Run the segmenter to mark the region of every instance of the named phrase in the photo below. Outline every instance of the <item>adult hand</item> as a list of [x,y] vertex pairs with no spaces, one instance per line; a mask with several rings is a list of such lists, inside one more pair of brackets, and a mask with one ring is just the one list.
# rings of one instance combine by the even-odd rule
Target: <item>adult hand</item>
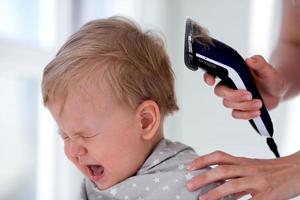
[[188,190],[193,191],[210,183],[218,181],[225,181],[223,184],[209,191],[198,198],[202,200],[215,200],[229,195],[233,195],[237,198],[250,194],[252,196],[252,200],[259,200],[263,199],[274,200],[282,200],[289,199],[298,195],[300,195],[300,151],[289,156],[276,159],[252,159],[240,157],[236,157],[220,151],[217,151],[210,154],[200,157],[195,160],[188,166],[188,170],[193,170],[202,168],[211,165],[218,165],[207,172],[195,177],[186,183]]
[[[282,75],[265,60],[262,56],[257,55],[252,57],[245,60],[253,77],[257,87],[261,94],[267,109],[271,109],[277,106],[279,102],[284,94],[286,90],[286,84],[284,79]],[[260,109],[262,106],[261,100],[257,99],[252,99],[252,96],[250,92],[245,90],[235,90],[223,85],[221,81],[215,88],[215,94],[223,99],[224,106],[228,108],[233,109],[232,114],[233,118],[244,119],[252,119],[260,115]],[[211,86],[215,85],[215,78],[207,73],[204,74],[204,79],[207,84]]]

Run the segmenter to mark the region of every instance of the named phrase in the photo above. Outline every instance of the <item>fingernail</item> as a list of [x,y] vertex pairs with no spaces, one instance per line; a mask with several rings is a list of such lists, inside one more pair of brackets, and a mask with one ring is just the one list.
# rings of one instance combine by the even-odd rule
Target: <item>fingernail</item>
[[254,106],[258,108],[262,107],[262,102],[260,100],[256,100],[258,101],[255,101]]
[[213,80],[210,78],[206,78],[206,83],[211,86],[212,85],[214,84],[214,80]]
[[190,181],[188,182],[187,183],[187,187],[189,191],[192,191],[193,187],[193,185]]
[[187,166],[187,170],[191,171],[195,169],[195,166],[194,168],[193,164],[194,163],[190,164]]
[[260,111],[255,111],[251,113],[252,117],[256,117],[260,115]]
[[252,96],[250,93],[247,93],[243,95],[242,98],[244,100],[251,100]]

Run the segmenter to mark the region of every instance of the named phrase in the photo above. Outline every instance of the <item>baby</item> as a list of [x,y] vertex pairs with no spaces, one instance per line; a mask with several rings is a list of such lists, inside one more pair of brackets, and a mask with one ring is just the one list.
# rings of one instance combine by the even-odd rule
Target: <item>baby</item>
[[64,150],[68,159],[72,161],[85,177],[82,187],[81,199],[126,199],[164,200],[173,199],[197,199],[198,195],[203,193],[221,184],[219,183],[211,184],[204,187],[195,192],[188,192],[184,183],[195,175],[203,172],[209,169],[205,169],[191,172],[186,171],[186,165],[198,156],[192,148],[180,143],[175,143],[163,138],[163,123],[166,116],[178,110],[174,90],[174,79],[170,62],[160,38],[150,31],[144,32],[131,21],[123,17],[111,17],[111,18],[92,21],[86,24],[67,41],[61,48],[54,59],[44,69],[42,84],[42,90],[44,105],[49,109],[59,128],[60,135],[64,141]]

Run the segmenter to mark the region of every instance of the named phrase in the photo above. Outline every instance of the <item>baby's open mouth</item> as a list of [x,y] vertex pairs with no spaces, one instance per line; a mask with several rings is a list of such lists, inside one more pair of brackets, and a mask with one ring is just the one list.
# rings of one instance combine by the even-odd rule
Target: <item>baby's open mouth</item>
[[101,178],[104,173],[104,167],[101,165],[88,165],[89,173],[91,177],[91,178],[93,181],[97,181]]

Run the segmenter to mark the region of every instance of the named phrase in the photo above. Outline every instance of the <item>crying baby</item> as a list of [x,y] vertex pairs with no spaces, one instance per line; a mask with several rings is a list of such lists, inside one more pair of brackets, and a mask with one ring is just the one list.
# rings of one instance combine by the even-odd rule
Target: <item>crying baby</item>
[[81,172],[85,176],[82,186],[81,199],[86,200],[100,199],[104,200],[119,199],[169,200],[174,199],[196,199],[201,194],[221,184],[217,183],[207,185],[194,192],[190,192],[185,188],[186,181],[199,174],[210,169],[207,168],[190,172],[186,170],[186,165],[198,156],[192,148],[183,144],[172,142],[164,138],[163,123],[166,116],[178,110],[174,89],[174,77],[170,62],[162,41],[154,32],[144,31],[133,22],[123,17],[111,17],[104,19],[94,20],[81,27],[61,48],[54,59],[44,69],[42,84],[42,90],[44,105],[48,108],[56,122],[61,136],[64,142],[64,150],[66,155]]

